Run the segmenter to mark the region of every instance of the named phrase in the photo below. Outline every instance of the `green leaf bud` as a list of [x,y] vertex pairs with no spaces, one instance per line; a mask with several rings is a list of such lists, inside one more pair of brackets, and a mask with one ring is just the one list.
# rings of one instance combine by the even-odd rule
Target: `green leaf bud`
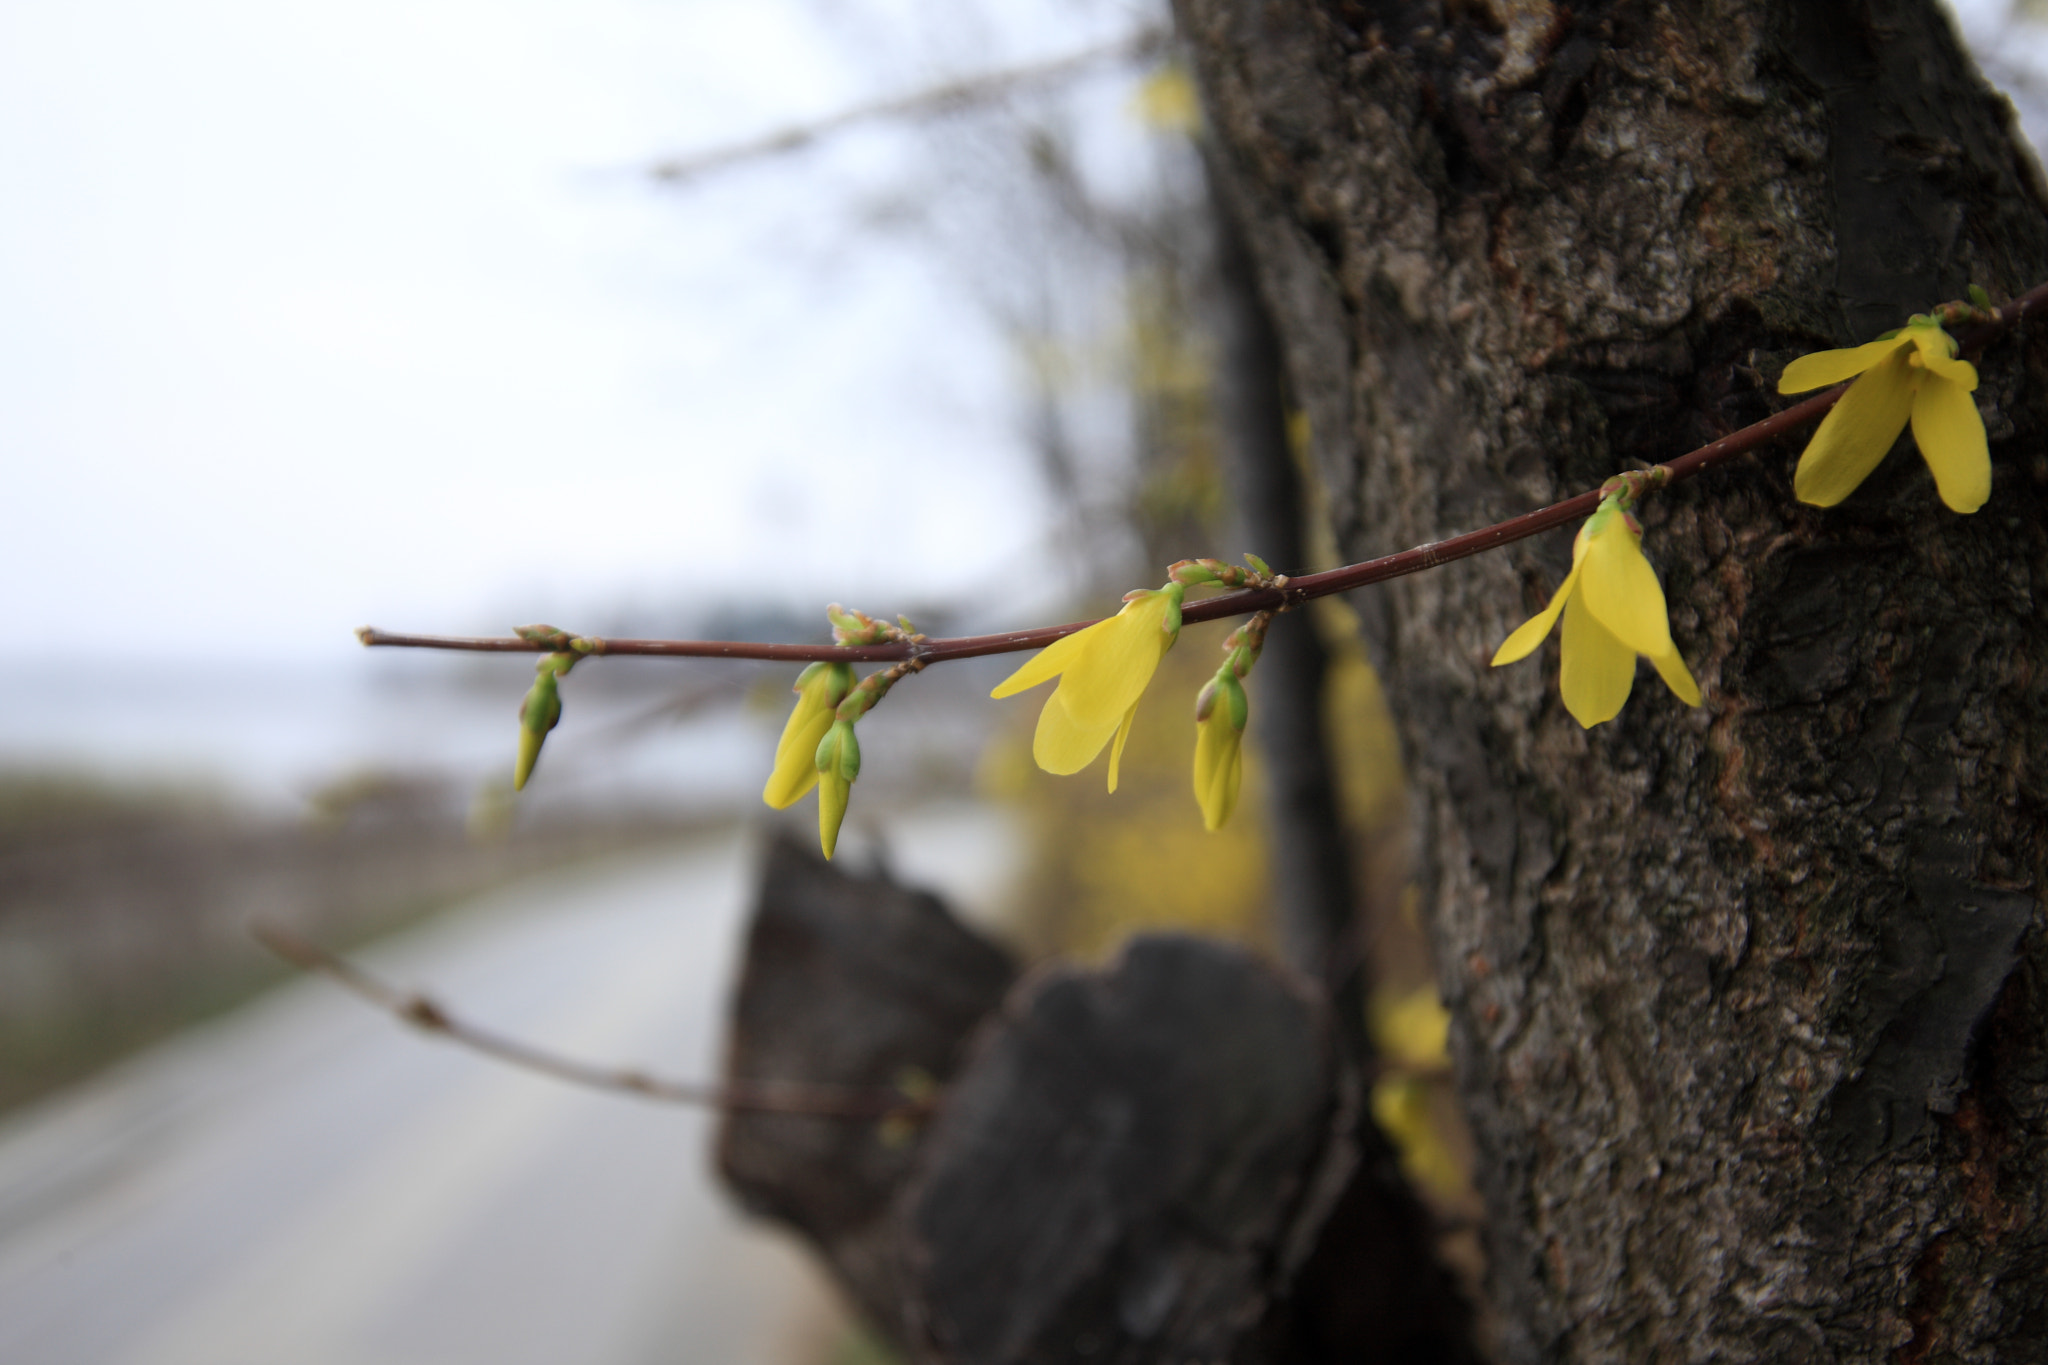
[[519,710],[521,730],[513,786],[522,791],[533,770],[546,736],[559,722],[562,710],[556,672],[544,661]]

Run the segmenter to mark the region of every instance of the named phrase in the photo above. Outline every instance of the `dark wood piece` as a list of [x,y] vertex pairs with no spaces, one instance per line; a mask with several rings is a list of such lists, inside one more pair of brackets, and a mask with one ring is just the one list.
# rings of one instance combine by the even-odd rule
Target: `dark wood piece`
[[730,1079],[884,1084],[906,1063],[951,1079],[928,1126],[894,1147],[870,1124],[728,1114],[718,1147],[721,1172],[751,1208],[790,1224],[813,1242],[877,1327],[922,1361],[955,1365],[1160,1365],[1197,1360],[1259,1365],[1318,1360],[1465,1361],[1463,1311],[1442,1272],[1403,1253],[1386,1229],[1413,1206],[1386,1204],[1397,1183],[1378,1157],[1360,1161],[1356,1075],[1343,1062],[1316,986],[1235,947],[1179,934],[1139,938],[1105,968],[1047,967],[1024,979],[996,1006],[1012,971],[1005,957],[949,918],[935,898],[825,866],[796,843],[773,847],[736,1003]]
[[[884,875],[858,875],[822,860],[804,837],[783,833],[770,844],[733,1008],[726,1065],[728,1079],[890,1088],[913,1069],[942,1084],[954,1074],[972,1030],[1000,1004],[1018,969],[1007,953],[959,923],[935,896],[896,885]],[[894,1135],[875,1124],[813,1117],[727,1114],[716,1146],[720,1174],[751,1210],[787,1223],[817,1244],[856,1302],[884,1332],[902,1337],[905,1290],[899,1280],[890,1202],[911,1167],[913,1133]]]

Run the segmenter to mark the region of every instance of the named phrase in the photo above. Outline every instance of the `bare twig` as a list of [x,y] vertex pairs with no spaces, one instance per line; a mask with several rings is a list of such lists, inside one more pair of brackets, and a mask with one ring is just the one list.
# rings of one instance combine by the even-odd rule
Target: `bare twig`
[[347,960],[268,920],[251,920],[248,931],[262,945],[293,966],[327,976],[362,999],[405,1022],[503,1062],[586,1087],[666,1102],[737,1112],[768,1113],[871,1122],[918,1120],[928,1115],[935,1101],[895,1091],[799,1082],[735,1081],[716,1086],[659,1078],[637,1070],[604,1068],[550,1053],[460,1021],[429,997],[397,988]]
[[793,126],[741,142],[657,162],[648,171],[653,178],[674,185],[690,181],[710,172],[749,161],[795,152],[853,126],[896,118],[937,116],[985,103],[1025,88],[1064,79],[1102,61],[1148,57],[1163,49],[1168,32],[1163,27],[1147,27],[1132,35],[1056,59],[1014,67],[947,82],[908,94],[856,106],[812,122]]
[[[1565,501],[1442,541],[1329,571],[1289,578],[1283,586],[1230,593],[1186,604],[1182,620],[1189,624],[1284,607],[1407,575],[1504,546],[1591,514],[1599,504],[1599,490],[1589,490]],[[853,662],[917,660],[926,663],[1041,648],[1095,622],[1079,622],[997,634],[853,647],[688,640],[604,639],[601,652],[616,655],[741,658],[791,662],[834,660]],[[1823,416],[1848,388],[1844,383],[1663,464],[1667,483],[1678,483],[1787,434]],[[548,646],[517,637],[462,637],[392,633],[365,626],[356,632],[364,646],[498,652],[539,652]],[[1963,355],[1975,353],[2022,321],[2048,310],[2048,283],[2001,307],[1992,320],[1958,328],[1955,333]]]

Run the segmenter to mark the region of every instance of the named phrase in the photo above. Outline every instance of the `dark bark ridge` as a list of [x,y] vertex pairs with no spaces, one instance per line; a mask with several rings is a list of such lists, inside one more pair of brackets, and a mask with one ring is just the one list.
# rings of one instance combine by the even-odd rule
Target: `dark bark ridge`
[[[1821,512],[1792,502],[1789,448],[1655,497],[1641,510],[1678,641],[1709,696],[1692,712],[1646,675],[1620,720],[1586,733],[1561,710],[1553,661],[1491,671],[1492,650],[1563,579],[1570,542],[1562,533],[1355,597],[1404,734],[1462,1093],[1481,1143],[1496,1321],[1508,1359],[2041,1359],[2048,1348],[2048,1247],[2042,1229],[2048,1102],[2043,1006],[2048,636],[2036,604],[2048,587],[2048,354],[2035,329],[1980,361],[1995,475],[1992,503],[1971,519],[1942,510],[1909,442],[1843,507]],[[1439,539],[1674,454],[1769,412],[1778,367],[1802,350],[1860,342],[1978,281],[2002,298],[2048,276],[2048,237],[2033,163],[1931,4],[1460,4],[1182,0],[1178,12],[1312,435],[1311,464],[1347,559]]]

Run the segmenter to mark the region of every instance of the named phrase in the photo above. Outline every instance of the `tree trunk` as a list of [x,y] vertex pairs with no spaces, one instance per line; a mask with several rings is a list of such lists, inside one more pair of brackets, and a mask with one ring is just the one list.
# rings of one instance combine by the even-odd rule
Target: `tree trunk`
[[[2035,602],[2048,588],[2048,345],[2036,334],[2003,341],[1978,360],[1995,474],[1991,503],[1967,519],[1943,509],[1909,440],[1841,508],[1811,509],[1791,498],[1792,444],[1651,497],[1639,510],[1679,643],[1707,697],[1689,710],[1646,673],[1618,721],[1583,731],[1560,705],[1553,645],[1520,666],[1491,670],[1492,651],[1563,580],[1571,538],[1561,532],[1357,595],[1414,774],[1422,876],[1488,1210],[1491,1310],[1504,1360],[2048,1360],[2048,1060],[2041,893],[2048,856],[2048,636]],[[1765,416],[1782,363],[1802,351],[1862,342],[1978,282],[2002,298],[2048,278],[2048,227],[2032,157],[1928,0],[1555,5],[1538,0],[1177,0],[1226,181],[1279,327],[1336,541],[1354,559],[1429,542],[1566,496]]]

